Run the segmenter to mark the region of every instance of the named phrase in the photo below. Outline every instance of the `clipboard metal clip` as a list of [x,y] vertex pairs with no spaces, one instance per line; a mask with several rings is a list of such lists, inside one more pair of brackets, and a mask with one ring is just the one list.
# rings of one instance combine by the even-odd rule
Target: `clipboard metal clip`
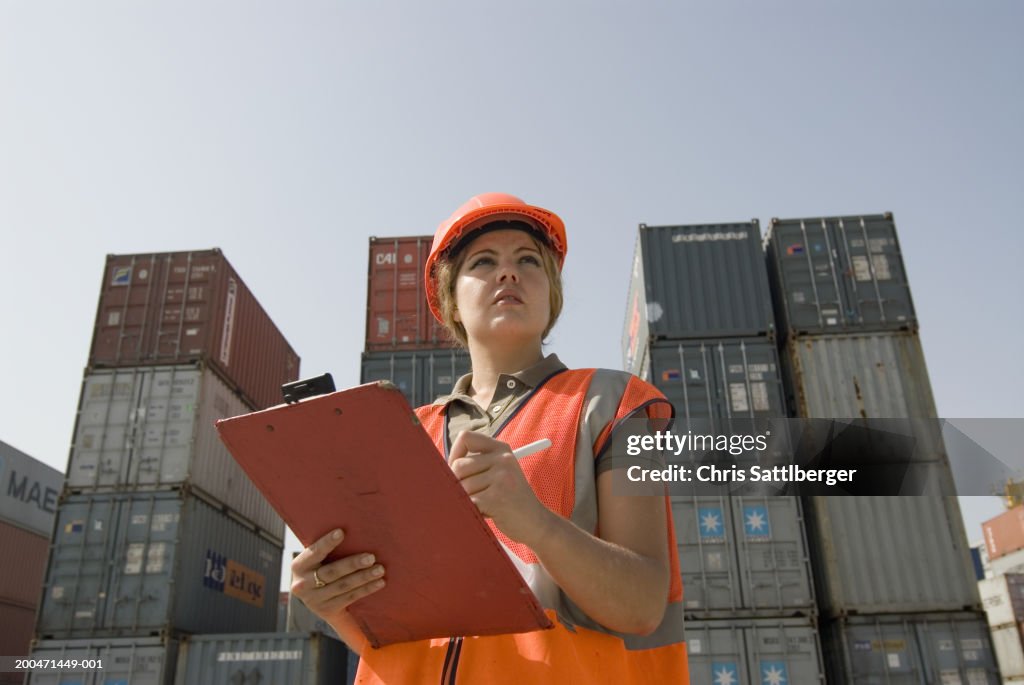
[[298,380],[281,386],[284,401],[289,404],[298,402],[301,400],[316,396],[335,392],[336,388],[330,372],[319,376]]

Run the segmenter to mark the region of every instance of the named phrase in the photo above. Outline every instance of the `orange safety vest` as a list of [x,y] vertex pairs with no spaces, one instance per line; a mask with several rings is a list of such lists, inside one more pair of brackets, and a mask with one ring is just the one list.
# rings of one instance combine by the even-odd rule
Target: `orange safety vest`
[[[649,636],[620,634],[575,625],[549,608],[545,611],[554,624],[554,629],[506,635],[423,640],[365,649],[355,682],[360,684],[433,683],[506,683],[518,685],[525,683],[615,683],[620,684],[689,683],[686,648],[683,639],[682,587],[670,505],[666,497],[666,512],[671,579],[668,604],[661,626]],[[495,435],[514,448],[543,436],[552,439],[552,447],[518,461],[527,479],[542,503],[553,511],[570,519],[576,502],[575,465],[576,442],[585,399],[594,369],[560,371],[537,386]],[[621,399],[615,418],[602,432],[592,450],[596,456],[606,444],[613,428],[628,417],[644,411],[650,418],[669,418],[672,407],[654,387],[631,376]],[[415,410],[425,429],[443,454],[448,454],[446,406],[428,405]],[[524,564],[539,564],[531,549],[508,538],[488,519],[495,536]]]

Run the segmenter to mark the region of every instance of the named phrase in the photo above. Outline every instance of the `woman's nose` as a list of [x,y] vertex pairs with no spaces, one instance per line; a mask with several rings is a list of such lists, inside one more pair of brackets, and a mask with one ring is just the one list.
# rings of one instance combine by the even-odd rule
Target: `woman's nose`
[[505,282],[507,279],[517,283],[519,279],[518,271],[515,265],[511,264],[503,264],[499,271],[499,282]]

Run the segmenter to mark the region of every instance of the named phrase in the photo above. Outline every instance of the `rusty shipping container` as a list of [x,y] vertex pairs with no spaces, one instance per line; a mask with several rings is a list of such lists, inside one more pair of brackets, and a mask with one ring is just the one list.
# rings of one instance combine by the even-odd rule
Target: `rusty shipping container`
[[443,326],[435,320],[427,305],[423,274],[426,261],[432,245],[433,236],[414,236],[410,237],[370,237],[369,253],[365,350],[374,352],[400,350],[434,349],[454,346]]
[[280,385],[298,379],[300,359],[219,249],[200,251],[107,256],[88,365],[95,368],[206,362],[253,408],[263,408],[281,403]]
[[[17,603],[11,603],[0,598],[0,655],[4,656],[23,657],[29,655],[36,613],[35,606],[27,607]],[[20,685],[26,675],[22,672],[5,672],[0,669],[0,685]]]
[[[893,497],[865,496],[857,497],[806,497],[804,509],[821,613],[829,617],[870,613],[895,613],[979,610],[980,600],[959,505],[955,497],[925,496]],[[914,419],[915,460],[932,462],[942,493],[952,490],[952,473],[938,422],[929,420],[936,412],[920,342],[916,333],[882,333],[807,337],[788,340],[782,360],[800,417],[840,419],[850,418]]]
[[215,428],[215,420],[249,413],[249,409],[216,374],[199,364],[191,365],[145,366],[97,370],[85,374],[67,474],[67,488],[73,493],[153,490],[187,486],[199,489],[283,542],[285,531],[284,522],[224,446]]
[[1024,505],[1019,505],[985,522],[982,526],[988,559],[992,561],[1024,548]]
[[64,480],[63,474],[0,440],[0,522],[4,521],[49,538],[56,512],[58,499]]
[[30,531],[0,521],[0,601],[16,604],[34,609],[38,602],[41,593],[49,550],[49,536],[42,536]]

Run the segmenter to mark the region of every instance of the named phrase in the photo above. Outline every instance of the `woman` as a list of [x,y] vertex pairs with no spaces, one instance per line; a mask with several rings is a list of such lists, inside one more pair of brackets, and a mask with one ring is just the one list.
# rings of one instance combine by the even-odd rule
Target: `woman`
[[[562,308],[561,268],[566,254],[565,228],[557,215],[506,194],[489,193],[473,197],[438,228],[424,273],[430,310],[470,352],[473,372],[458,380],[452,394],[417,410],[418,417],[555,624],[555,629],[510,635],[426,640],[371,649],[345,609],[350,604],[387,586],[386,571],[368,555],[355,555],[320,565],[344,535],[336,530],[295,557],[292,591],[313,611],[329,622],[361,658],[358,681],[367,683],[542,682],[687,683],[686,656],[682,636],[681,588],[670,510],[665,497],[625,496],[613,492],[609,444],[613,430],[629,417],[668,418],[672,408],[655,388],[625,373],[605,370],[567,370],[555,356],[542,354],[542,341],[554,325]],[[511,449],[541,438],[551,438],[553,446],[517,461]]]

